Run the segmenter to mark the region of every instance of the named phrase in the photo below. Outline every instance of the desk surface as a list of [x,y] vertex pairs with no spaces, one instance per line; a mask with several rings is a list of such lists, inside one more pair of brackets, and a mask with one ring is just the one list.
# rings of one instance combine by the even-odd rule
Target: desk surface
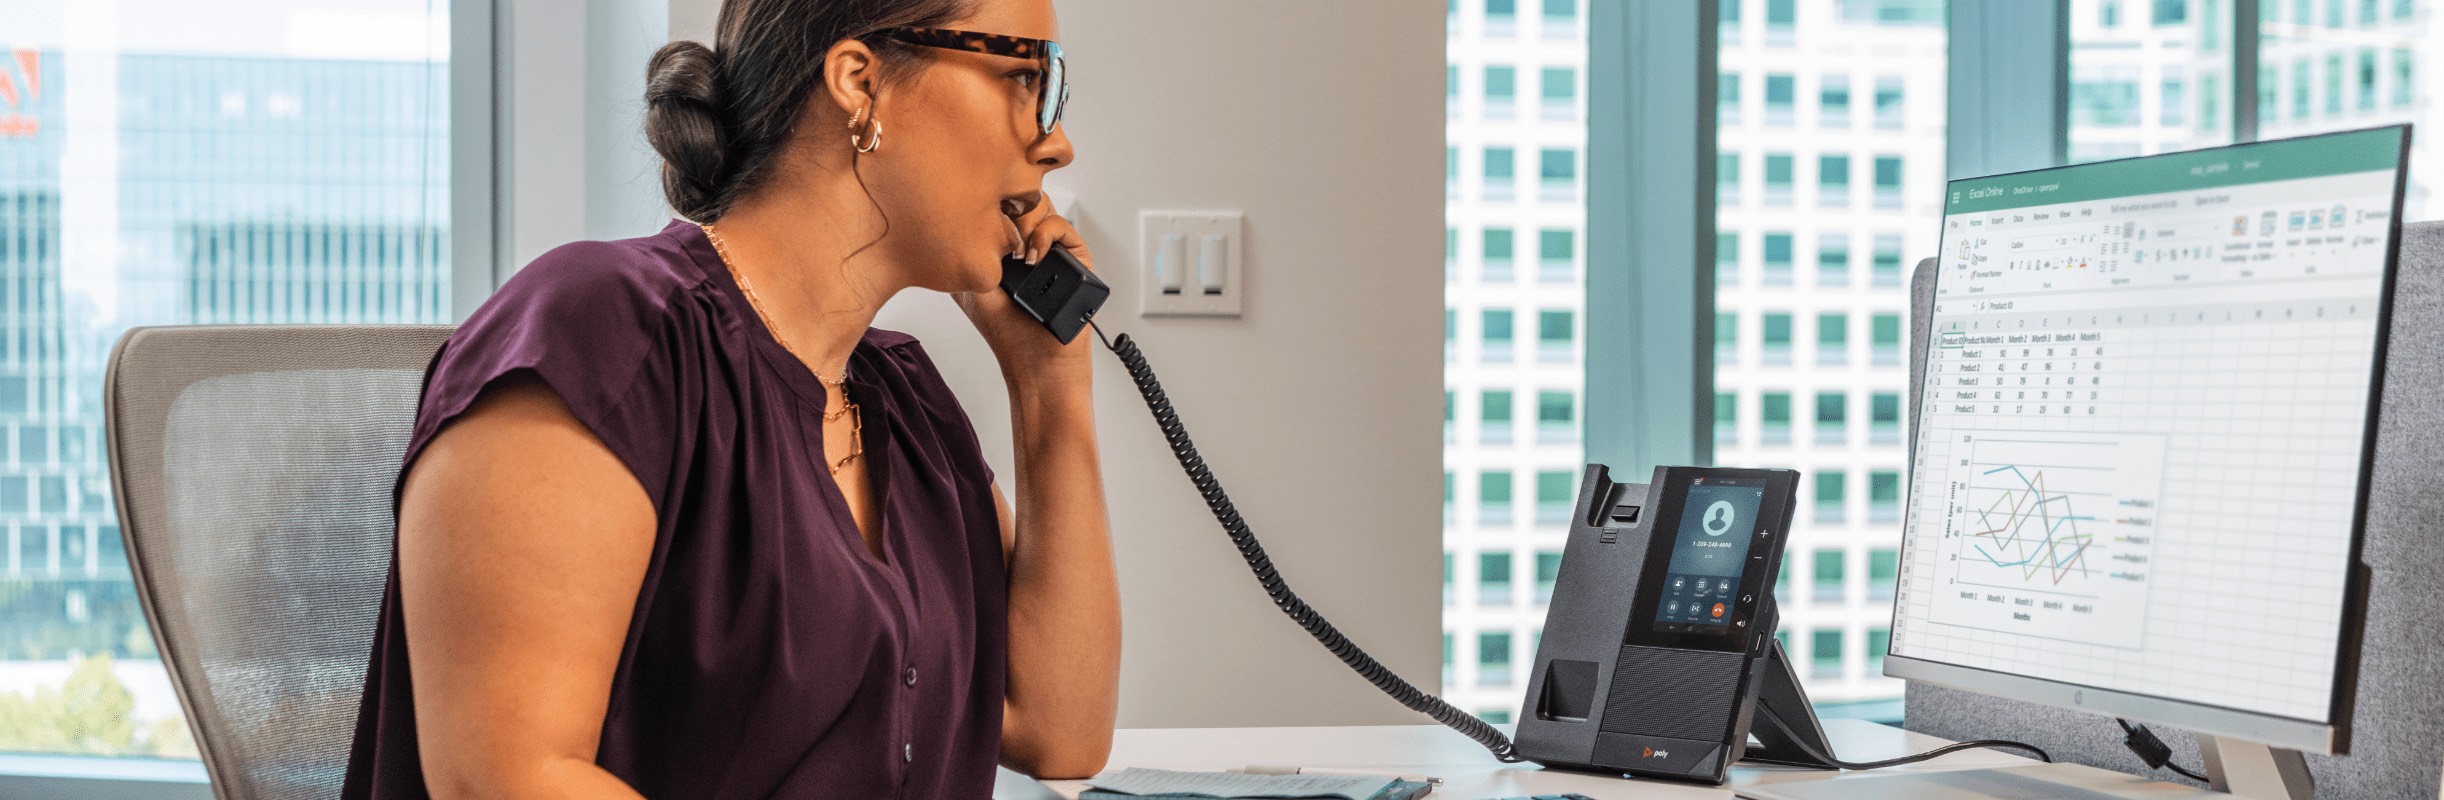
[[[1240,769],[1253,765],[1296,766],[1432,776],[1445,780],[1429,800],[1471,800],[1573,792],[1598,800],[1637,798],[1732,798],[1732,787],[1789,780],[1824,780],[1908,770],[1943,770],[2025,765],[2034,761],[1998,750],[1972,750],[1913,765],[1864,774],[1737,764],[1731,771],[1730,786],[1718,787],[1547,770],[1533,764],[1502,764],[1475,743],[1439,725],[1408,726],[1163,729],[1118,730],[1109,764],[1112,770],[1132,766],[1196,771]],[[1916,753],[1945,744],[1945,740],[1858,720],[1826,720],[1824,725],[1836,753],[1847,760],[1864,761]],[[1078,780],[1047,784],[1069,798],[1086,787]]]

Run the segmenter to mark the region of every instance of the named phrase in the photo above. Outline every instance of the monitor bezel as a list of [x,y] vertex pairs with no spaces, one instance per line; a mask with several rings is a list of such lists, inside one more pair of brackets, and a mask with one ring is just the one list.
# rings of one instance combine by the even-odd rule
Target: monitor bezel
[[[2399,262],[2412,126],[2405,123],[2081,164],[2059,166],[1947,181],[1947,190],[1966,182],[2175,155],[2240,149],[2280,141],[2295,141],[2393,131],[2399,140],[2376,320],[2375,336],[2345,576],[2342,615],[2337,631],[2336,663],[2327,720],[2318,721],[1910,657],[1888,644],[1883,673],[1887,676],[2061,708],[2130,719],[2320,754],[2347,754],[2357,689],[2369,577],[2363,554]],[[1923,416],[1923,375],[1914,387],[1908,471],[1916,471],[1916,437]],[[1918,364],[1925,364],[1932,335],[1916,344]],[[1903,532],[1909,531],[1907,515],[1916,507],[1913,498],[1904,504]],[[1899,630],[1901,604],[1895,601],[1891,629]],[[1943,274],[1938,268],[1928,289],[1931,297]],[[1947,224],[1939,237],[1938,255],[1950,231]],[[1904,481],[1916,493],[1914,474]],[[1902,542],[1906,562],[1909,541]]]

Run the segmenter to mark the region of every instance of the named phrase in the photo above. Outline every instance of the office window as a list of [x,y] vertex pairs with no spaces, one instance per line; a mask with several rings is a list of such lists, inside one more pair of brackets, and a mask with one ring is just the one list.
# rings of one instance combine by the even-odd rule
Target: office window
[[1575,232],[1568,229],[1544,229],[1539,231],[1538,248],[1538,279],[1541,284],[1573,283],[1576,279],[1574,267],[1575,247]]
[[2291,115],[2294,120],[2304,121],[2309,119],[2311,114],[2312,60],[2307,58],[2301,58],[2296,61],[2293,68]]
[[1787,153],[1767,153],[1764,160],[1765,202],[1767,206],[1788,206],[1792,203],[1795,177],[1794,157]]
[[2411,106],[2414,95],[2414,51],[2407,49],[2396,49],[2393,53],[2394,76],[2392,84],[2391,106],[2396,109],[2405,109]]
[[1537,412],[1538,438],[1541,443],[1562,443],[1575,441],[1578,434],[1575,411],[1575,400],[1573,394],[1567,391],[1540,391],[1538,395]]
[[1460,104],[1461,79],[1458,65],[1447,65],[1446,74],[1446,116],[1456,116],[1459,110]]
[[1741,106],[1742,88],[1740,73],[1727,71],[1718,74],[1718,125],[1724,127],[1738,126],[1741,122]]
[[1483,150],[1484,199],[1489,202],[1502,202],[1514,199],[1516,189],[1515,180],[1514,149],[1509,147],[1488,147]]
[[1877,366],[1898,366],[1902,359],[1902,321],[1897,313],[1879,312],[1871,315],[1871,356]]
[[1896,288],[1902,286],[1902,239],[1898,233],[1876,233],[1872,241],[1872,281],[1877,288]]
[[2344,67],[2342,55],[2334,54],[2326,57],[2324,73],[2326,80],[2324,95],[2323,112],[2327,118],[2337,117],[2342,113],[2344,93]]
[[1536,498],[1536,523],[1540,525],[1566,525],[1575,502],[1575,474],[1567,471],[1540,470],[1535,474]]
[[1760,394],[1760,441],[1764,444],[1775,445],[1788,444],[1791,436],[1791,397],[1787,391],[1771,391]]
[[2184,24],[2188,19],[2188,0],[2153,0],[2153,24],[2158,27]]
[[1514,312],[1509,309],[1487,309],[1482,312],[1481,320],[1483,349],[1483,360],[1488,363],[1510,363],[1515,357],[1513,331]]
[[1516,112],[1516,73],[1514,67],[1506,65],[1489,65],[1483,69],[1485,104],[1484,113],[1488,119],[1503,120],[1513,118]]
[[1513,441],[1513,422],[1512,393],[1508,390],[1486,390],[1480,393],[1480,441],[1487,445],[1507,445]]
[[1843,74],[1826,74],[1821,76],[1819,113],[1821,126],[1833,128],[1845,128],[1850,126],[1850,89],[1848,76]]
[[1817,315],[1817,338],[1816,342],[1817,362],[1818,366],[1841,366],[1848,362],[1847,347],[1847,314],[1843,312],[1824,312]]
[[1844,596],[1845,552],[1837,548],[1815,550],[1812,557],[1813,597],[1820,601],[1840,601]]
[[1574,338],[1575,311],[1567,310],[1544,310],[1539,312],[1538,361],[1547,364],[1568,363],[1575,361]]
[[1843,525],[1846,521],[1846,473],[1838,470],[1820,470],[1813,475],[1814,485],[1813,521],[1820,525]]
[[1734,207],[1740,203],[1740,160],[1737,154],[1723,153],[1717,157],[1717,204],[1722,207]]
[[1443,553],[1443,592],[1445,605],[1450,605],[1455,601],[1457,574],[1456,569],[1457,559],[1454,553],[1447,551]]
[[1514,280],[1514,231],[1506,227],[1488,227],[1481,232],[1481,280],[1490,283],[1506,283]]
[[1738,338],[1737,313],[1717,309],[1714,318],[1714,338],[1717,366],[1722,367],[1737,366]]
[[1446,198],[1455,197],[1458,191],[1459,173],[1459,155],[1456,147],[1446,146]]
[[[1442,513],[1444,526],[1452,525],[1455,519],[1456,499],[1456,474],[1449,470],[1444,470],[1443,477]],[[1450,404],[1451,392],[1446,392],[1446,441],[1449,441],[1449,431],[1451,423],[1452,411]],[[1446,565],[1446,593],[1449,587],[1448,574],[1448,565]],[[1446,553],[1447,561],[1450,555]]]
[[1846,395],[1840,392],[1818,392],[1815,401],[1816,412],[1815,439],[1819,445],[1841,445],[1847,442]]
[[1568,148],[1547,148],[1540,151],[1540,199],[1546,202],[1568,202],[1576,199],[1576,151]]
[[1898,129],[1903,127],[1906,121],[1904,105],[1904,84],[1901,78],[1893,76],[1878,76],[1875,82],[1875,126],[1880,129]]
[[1850,235],[1847,231],[1825,230],[1818,233],[1817,275],[1816,286],[1823,288],[1841,288],[1849,285],[1850,265]]
[[1539,603],[1549,603],[1557,580],[1563,554],[1556,551],[1537,551],[1535,555],[1535,583],[1534,590]]
[[1571,39],[1577,35],[1578,0],[1544,0],[1543,7],[1542,32],[1545,39]]
[[1768,366],[1786,366],[1791,362],[1792,339],[1792,315],[1786,312],[1768,312],[1762,315],[1761,363]]
[[1447,283],[1457,279],[1459,237],[1457,228],[1447,226],[1444,251],[1445,280]]
[[2357,76],[2356,109],[2362,113],[2374,111],[2378,105],[2378,68],[2376,50],[2363,48],[2358,54],[2356,74]]
[[1489,38],[1507,38],[1515,35],[1517,23],[1517,0],[1485,0],[1485,35]]
[[[448,323],[452,315],[452,238],[451,91],[447,4],[386,4],[381,27],[357,24],[368,12],[299,0],[273,0],[236,8],[163,0],[9,3],[4,24],[13,51],[0,73],[0,277],[0,340],[9,350],[0,384],[0,450],[14,450],[10,473],[0,480],[0,752],[193,760],[197,751],[151,637],[127,567],[100,438],[103,371],[113,342],[130,327],[176,324]],[[324,23],[310,37],[287,36],[307,17]]]
[[[1480,685],[1502,685],[1511,682],[1511,634],[1507,631],[1487,631],[1479,634],[1478,647],[1479,652],[1478,677]],[[1509,711],[1495,710],[1481,713],[1482,717],[1497,713],[1507,718]],[[1508,556],[1504,554],[1503,558],[1507,569]],[[1506,579],[1503,589],[1507,594],[1508,584]]]
[[1878,155],[1873,160],[1875,204],[1880,208],[1899,208],[1902,203],[1903,163],[1900,155]]
[[1899,444],[1902,439],[1902,403],[1900,395],[1895,392],[1876,392],[1871,395],[1871,435],[1878,444]]
[[1740,259],[1740,239],[1738,234],[1733,232],[1717,232],[1716,237],[1716,282],[1718,286],[1737,284],[1739,280],[1737,271]]
[[1818,171],[1819,175],[1818,205],[1829,208],[1842,208],[1849,206],[1850,182],[1850,159],[1848,155],[1838,154],[1826,154],[1819,157]]
[[1763,275],[1765,286],[1786,286],[1792,283],[1795,243],[1793,234],[1786,232],[1769,232],[1763,235]]
[[1487,470],[1479,474],[1478,498],[1480,524],[1490,526],[1508,526],[1512,518],[1511,502],[1513,474],[1507,470]]
[[1796,80],[1791,74],[1771,73],[1765,77],[1765,121],[1767,125],[1787,126],[1793,123],[1795,112]]
[[2162,82],[2159,88],[2159,122],[2165,126],[2179,126],[2185,124],[2187,103],[2184,83],[2177,79],[2167,79]]
[[1485,552],[1479,555],[1479,603],[1488,606],[1503,606],[1512,603],[1512,557],[1509,552]]
[[1898,523],[1900,519],[1901,497],[1902,497],[1900,472],[1888,470],[1872,470],[1869,476],[1869,503],[1870,521],[1879,524]]
[[1867,631],[1865,661],[1869,675],[1882,675],[1884,663],[1890,647],[1890,632],[1888,627],[1876,627]]
[[1795,41],[1796,17],[1796,0],[1766,0],[1767,43],[1777,45],[1790,45]]
[[[1447,689],[1454,681],[1454,673],[1455,639],[1454,635],[1444,631],[1441,635],[1442,645],[1442,682]],[[1449,595],[1449,583],[1447,579],[1445,584],[1447,605]]]
[[2113,28],[2119,26],[2121,8],[2118,0],[2102,0],[2098,7],[2098,23],[2100,27]]
[[1869,597],[1887,601],[1895,595],[1899,570],[1899,556],[1897,550],[1886,548],[1878,548],[1868,551]]
[[1714,394],[1713,408],[1714,434],[1716,442],[1721,446],[1735,445],[1737,436],[1737,394],[1732,392],[1718,392]]
[[1740,44],[1744,4],[1747,0],[1721,0],[1718,13],[1718,45],[1726,46]]
[[1457,309],[1446,308],[1444,321],[1445,341],[1445,361],[1448,363],[1456,358],[1458,337],[1457,322]]
[[1569,67],[1548,67],[1541,70],[1540,81],[1540,113],[1545,120],[1569,120],[1575,118],[1577,112],[1576,69]]
[[[1445,413],[1443,423],[1443,437],[1445,442],[1450,444],[1454,439],[1456,424],[1456,392],[1446,389],[1444,393],[1444,405]],[[1446,504],[1450,502],[1450,473],[1446,471]]]

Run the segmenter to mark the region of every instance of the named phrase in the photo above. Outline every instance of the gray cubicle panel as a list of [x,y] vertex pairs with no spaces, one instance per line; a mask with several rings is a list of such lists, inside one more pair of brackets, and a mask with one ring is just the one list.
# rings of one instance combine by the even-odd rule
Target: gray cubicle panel
[[[2406,225],[2397,279],[2363,554],[2373,573],[2348,757],[2309,756],[2318,798],[2437,798],[2444,769],[2444,521],[2444,405],[2444,343],[2444,221]],[[1905,728],[1950,739],[2003,738],[2039,745],[2058,759],[2132,773],[2149,772],[2120,743],[2121,731],[2110,718],[1916,683],[1906,688]],[[1929,325],[1933,259],[1919,263],[1912,280],[1913,342],[1923,342]],[[2200,763],[2194,739],[2185,732],[2160,730],[2182,764],[2196,769]],[[1922,350],[1911,361],[1912,443],[1924,366]],[[2155,777],[2180,780],[2168,772],[2154,772]]]

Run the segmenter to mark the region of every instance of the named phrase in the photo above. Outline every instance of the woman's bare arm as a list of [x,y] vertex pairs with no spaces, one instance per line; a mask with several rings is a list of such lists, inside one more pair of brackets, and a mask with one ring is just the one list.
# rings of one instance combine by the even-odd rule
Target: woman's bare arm
[[540,382],[531,379],[494,387],[428,445],[408,474],[401,501],[398,558],[423,775],[436,798],[638,798],[633,790],[594,763],[615,669],[651,552],[656,516],[647,495],[622,463]]
[[1011,389],[1019,499],[1015,515],[996,486],[994,492],[1009,552],[1009,674],[1002,749],[1004,763],[1034,776],[1050,778],[1084,778],[1100,770],[1108,758],[1116,714],[1120,640],[1120,614],[1115,569],[1093,426],[1089,380],[1046,382],[1054,388],[1037,391],[1014,380]]

